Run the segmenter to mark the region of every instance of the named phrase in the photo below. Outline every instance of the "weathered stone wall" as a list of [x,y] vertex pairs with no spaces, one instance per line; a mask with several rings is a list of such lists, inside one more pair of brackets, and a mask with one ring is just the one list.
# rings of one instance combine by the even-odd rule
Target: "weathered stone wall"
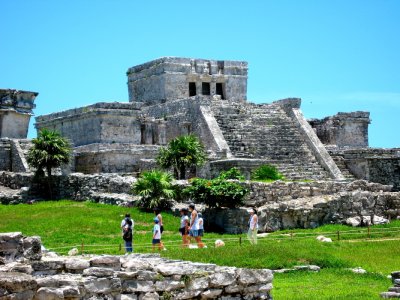
[[[74,173],[67,176],[53,176],[52,181],[52,198],[55,199],[88,200],[98,201],[103,199],[112,198],[106,203],[115,204],[120,204],[122,201],[113,200],[112,197],[107,197],[107,195],[118,194],[119,198],[126,199],[126,201],[134,201],[134,197],[129,197],[132,185],[137,180],[132,176],[123,176],[116,174],[87,175],[79,173]],[[26,202],[32,199],[40,198],[44,197],[43,193],[49,194],[47,179],[39,180],[35,179],[32,173],[22,173],[0,172],[0,186],[15,190],[18,197],[6,198],[0,199],[3,204],[11,203],[13,204]],[[19,189],[23,189],[24,193],[19,193]]]
[[229,148],[220,131],[215,121],[215,119],[206,108],[212,104],[209,98],[199,96],[191,98],[172,101],[143,108],[143,113],[148,116],[157,119],[164,119],[165,123],[166,143],[178,136],[193,133],[199,137],[209,154],[210,158],[225,156],[229,153]]
[[[219,94],[222,98],[234,100],[245,100],[247,93],[247,63],[238,61],[222,61],[169,57],[165,57],[130,68],[127,72],[128,78],[129,101],[133,102],[139,102],[148,105],[152,105],[162,103],[173,100],[186,98],[197,95],[212,96]],[[189,90],[189,83],[193,84],[192,94]],[[207,89],[202,88],[204,84],[207,85]],[[220,88],[216,87],[220,84]]]
[[0,171],[26,172],[28,172],[29,168],[28,164],[26,160],[26,156],[27,152],[31,146],[30,140],[22,139],[14,139],[2,138],[0,141]]
[[309,120],[310,125],[313,127],[322,143],[329,145],[333,145],[340,148],[345,147],[368,147],[368,127],[371,121],[369,117],[371,113],[367,112],[357,111],[358,112],[343,113],[341,112],[336,115],[319,120],[320,119],[313,119]]
[[74,149],[75,166],[73,170],[76,172],[80,172],[89,174],[100,173],[136,173],[151,169],[156,167],[155,160],[160,147],[155,145],[139,145],[123,143],[113,143],[111,144],[93,144],[86,146],[78,147]]
[[400,148],[391,149],[365,148],[363,149],[353,149],[331,150],[330,152],[332,156],[338,156],[343,157],[346,166],[349,170],[356,178],[389,185],[392,185],[395,191],[400,191]]
[[37,117],[35,126],[38,130],[45,128],[58,131],[65,137],[69,139],[74,146],[79,146],[94,143],[126,143],[141,144],[142,139],[140,113],[136,104],[115,102],[113,103],[98,103],[88,106]]
[[34,92],[23,91],[8,89],[0,89],[0,138],[14,138],[19,139],[28,137],[27,136],[30,118],[35,107],[34,101],[38,93]]
[[8,139],[0,139],[0,170],[9,171],[11,171],[11,147],[10,140]]
[[156,255],[102,256],[66,257],[41,257],[40,242],[37,238],[25,238],[19,233],[0,234],[0,257],[4,265],[0,266],[0,297],[7,299],[119,299],[123,300],[142,299],[237,299],[272,299],[270,293],[272,289],[273,274],[271,270],[263,269],[246,269],[230,267],[222,267],[211,264],[205,264],[163,259]]
[[391,187],[361,180],[351,182],[319,181],[313,182],[286,182],[278,181],[270,184],[251,182],[241,182],[250,192],[246,198],[245,207],[237,209],[211,209],[204,212],[205,218],[211,227],[219,227],[230,233],[246,232],[248,228],[248,207],[256,207],[258,211],[260,231],[264,231],[293,228],[313,228],[324,224],[337,223],[345,223],[347,218],[358,216],[371,216],[375,215],[393,219],[400,215],[400,192],[391,192]]

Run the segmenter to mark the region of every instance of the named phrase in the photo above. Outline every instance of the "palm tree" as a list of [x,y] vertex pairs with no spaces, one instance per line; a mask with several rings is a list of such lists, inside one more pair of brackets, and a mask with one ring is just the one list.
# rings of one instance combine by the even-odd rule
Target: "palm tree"
[[172,184],[172,178],[171,174],[158,170],[150,170],[142,173],[139,178],[133,186],[132,191],[136,194],[142,197],[141,204],[140,206],[147,209],[162,208],[169,208],[170,204],[170,200],[175,196],[175,191]]
[[49,178],[52,174],[52,168],[56,168],[62,166],[60,165],[69,163],[71,156],[71,148],[70,144],[67,139],[63,138],[57,131],[53,131],[45,129],[42,129],[39,133],[37,138],[32,139],[33,147],[28,151],[27,162],[32,168],[36,168],[38,174],[44,174],[44,168],[46,171]]
[[206,154],[203,146],[200,141],[196,136],[192,135],[183,135],[171,140],[166,148],[161,148],[159,154],[157,158],[157,163],[163,168],[167,169],[173,167],[174,175],[176,179],[185,179],[186,171],[187,168],[196,166],[200,166],[204,164],[206,160]]

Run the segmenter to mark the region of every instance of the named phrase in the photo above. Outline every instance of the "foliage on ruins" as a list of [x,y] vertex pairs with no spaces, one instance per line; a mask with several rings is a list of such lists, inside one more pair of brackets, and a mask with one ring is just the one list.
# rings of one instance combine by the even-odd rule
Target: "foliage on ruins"
[[231,181],[226,178],[230,176],[235,177],[240,177],[240,173],[234,170],[230,170],[223,173],[216,178],[210,180],[201,178],[196,178],[191,181],[191,185],[183,191],[191,198],[191,200],[197,203],[203,203],[210,207],[221,207],[236,208],[244,204],[244,198],[248,192],[248,190],[236,182]]
[[45,169],[49,178],[52,174],[52,169],[60,167],[64,164],[68,164],[70,160],[71,156],[71,146],[68,140],[61,136],[59,132],[45,129],[42,129],[38,134],[37,138],[32,139],[33,147],[29,150],[27,158],[27,162],[31,167],[36,169],[36,173],[39,175],[44,175],[44,171]]
[[150,209],[159,208],[163,209],[170,208],[171,204],[171,200],[175,195],[175,191],[172,182],[173,178],[171,174],[158,170],[154,170],[148,171],[142,173],[139,178],[133,186],[132,192],[142,197],[140,201],[139,206],[145,209]]
[[234,167],[226,171],[222,171],[218,177],[222,179],[226,179],[226,180],[230,179],[235,180],[245,180],[245,178],[243,174],[242,174],[238,168]]
[[280,173],[279,172],[275,166],[269,165],[261,165],[261,166],[252,171],[251,178],[251,179],[257,181],[271,181],[280,180],[284,179],[284,176]]
[[185,136],[180,136],[170,141],[167,147],[161,148],[157,158],[157,162],[162,168],[167,169],[172,168],[176,179],[185,179],[187,169],[193,167],[200,166],[204,164],[206,160],[206,154],[203,146],[198,137],[194,135],[183,135]]

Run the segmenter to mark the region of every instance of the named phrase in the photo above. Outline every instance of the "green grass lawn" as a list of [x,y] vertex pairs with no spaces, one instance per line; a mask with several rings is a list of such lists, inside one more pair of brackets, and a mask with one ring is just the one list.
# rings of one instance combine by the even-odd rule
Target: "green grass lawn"
[[[315,264],[323,268],[320,273],[296,272],[275,275],[273,295],[275,299],[379,299],[379,293],[387,290],[391,283],[386,277],[391,271],[400,270],[400,243],[399,220],[387,225],[375,226],[370,230],[371,240],[367,239],[368,233],[366,228],[357,229],[339,225],[328,225],[312,230],[302,230],[280,231],[260,240],[257,246],[250,246],[244,236],[207,233],[205,239],[209,247],[205,249],[180,249],[180,236],[177,230],[179,226],[179,218],[166,213],[163,213],[165,230],[163,238],[168,250],[161,253],[164,257],[212,263],[230,266],[256,268],[285,268],[303,264]],[[56,201],[58,202],[42,202],[32,205],[22,205],[12,206],[0,205],[0,232],[21,231],[25,235],[40,235],[45,247],[64,254],[75,245],[80,249],[83,242],[85,252],[120,254],[119,245],[123,244],[119,227],[120,222],[126,212],[130,212],[135,222],[134,235],[135,252],[151,252],[151,234],[153,215],[134,208],[130,209],[87,202]],[[353,274],[345,269],[351,267],[362,267],[370,273],[364,275]],[[314,238],[320,233],[333,238],[334,243],[321,243]],[[214,248],[213,245],[216,238],[224,239],[226,246],[221,248]],[[337,241],[337,231],[340,231],[340,241]],[[394,240],[375,241],[379,239],[389,238]],[[383,234],[382,227],[391,232]]]

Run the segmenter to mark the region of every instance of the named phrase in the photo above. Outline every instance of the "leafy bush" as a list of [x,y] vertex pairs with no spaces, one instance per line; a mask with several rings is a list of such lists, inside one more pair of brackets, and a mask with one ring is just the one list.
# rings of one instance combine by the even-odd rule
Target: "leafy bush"
[[240,173],[237,169],[229,173],[232,169],[224,173],[219,176],[219,177],[209,180],[208,179],[196,178],[191,181],[191,186],[187,187],[184,191],[195,203],[203,203],[210,207],[224,207],[233,208],[241,206],[244,202],[244,198],[248,192],[248,190],[236,182],[233,182],[226,179],[229,175],[235,175],[236,178]]
[[245,180],[245,178],[238,168],[234,167],[226,171],[222,171],[218,177],[218,178],[223,179],[232,179],[241,180]]
[[162,209],[170,208],[171,204],[171,200],[175,195],[175,190],[172,184],[173,179],[171,174],[162,171],[156,170],[151,171],[143,172],[140,176],[136,183],[133,184],[132,191],[136,194],[141,196],[139,206],[145,209],[151,210],[158,207]]
[[261,166],[254,170],[253,171],[251,177],[252,180],[262,180],[260,181],[267,180],[280,180],[284,179],[284,176],[280,173],[279,172],[275,166],[269,165],[261,165]]

